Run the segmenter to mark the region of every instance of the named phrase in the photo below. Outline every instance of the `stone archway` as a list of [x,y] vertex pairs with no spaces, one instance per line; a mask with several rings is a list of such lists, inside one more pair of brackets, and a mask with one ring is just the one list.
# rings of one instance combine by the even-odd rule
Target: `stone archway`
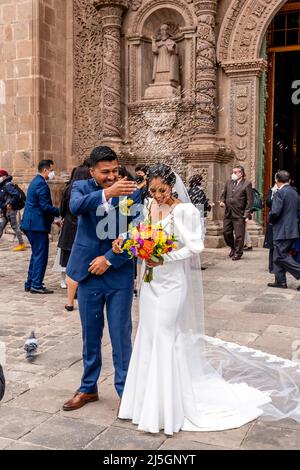
[[227,123],[226,127],[229,131],[229,143],[235,153],[237,160],[246,167],[247,172],[253,183],[257,184],[258,150],[258,128],[259,106],[259,80],[262,73],[267,67],[267,62],[260,56],[261,46],[268,27],[273,18],[286,2],[288,0],[232,0],[221,26],[217,46],[217,59],[225,74],[230,97],[228,105]]

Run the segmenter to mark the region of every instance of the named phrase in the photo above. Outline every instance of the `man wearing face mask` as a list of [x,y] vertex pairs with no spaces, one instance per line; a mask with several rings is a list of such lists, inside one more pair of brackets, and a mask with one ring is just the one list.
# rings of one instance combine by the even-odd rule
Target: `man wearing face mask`
[[251,211],[253,203],[252,183],[246,180],[244,168],[238,164],[233,169],[231,180],[227,181],[220,199],[220,207],[225,209],[223,231],[224,238],[226,243],[231,249],[229,255],[232,259],[234,261],[240,260],[243,254],[244,241],[245,237],[246,220],[251,219]]
[[34,294],[49,294],[54,292],[43,286],[43,281],[48,261],[49,241],[48,235],[55,217],[59,217],[59,209],[53,206],[49,187],[46,181],[54,178],[55,174],[53,170],[53,160],[41,160],[38,165],[38,173],[31,182],[28,189],[26,202],[23,216],[21,224],[21,228],[26,235],[31,245],[32,251],[28,273],[27,281],[25,283],[25,291]]

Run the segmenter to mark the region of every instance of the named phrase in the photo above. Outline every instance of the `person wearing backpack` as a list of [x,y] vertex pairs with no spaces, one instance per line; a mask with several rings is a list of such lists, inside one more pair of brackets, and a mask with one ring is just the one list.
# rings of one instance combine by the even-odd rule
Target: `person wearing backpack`
[[17,185],[12,182],[13,177],[9,175],[7,171],[3,169],[0,169],[0,239],[2,236],[5,228],[8,223],[9,222],[16,235],[19,244],[12,250],[15,252],[22,251],[26,249],[22,234],[18,222],[18,211],[24,207],[23,202],[23,196],[20,189]]

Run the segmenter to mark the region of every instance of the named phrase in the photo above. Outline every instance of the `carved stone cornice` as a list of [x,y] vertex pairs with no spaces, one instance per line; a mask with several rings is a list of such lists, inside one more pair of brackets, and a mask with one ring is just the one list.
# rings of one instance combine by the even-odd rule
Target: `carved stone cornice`
[[263,72],[267,69],[267,61],[264,59],[259,59],[255,61],[231,62],[225,62],[221,63],[221,65],[227,75],[232,77],[237,76],[255,76],[260,77]]
[[128,4],[128,0],[94,0],[93,4],[97,10],[107,7],[111,8],[112,7],[118,7],[124,10],[127,10],[129,5]]

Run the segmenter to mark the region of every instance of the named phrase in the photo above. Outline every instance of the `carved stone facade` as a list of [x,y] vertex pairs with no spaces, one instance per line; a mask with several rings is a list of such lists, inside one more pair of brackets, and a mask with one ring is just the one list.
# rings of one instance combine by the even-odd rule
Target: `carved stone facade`
[[[270,21],[286,1],[280,0],[15,0],[2,0],[0,8],[2,50],[0,73],[0,167],[5,167],[18,176],[26,175],[27,180],[34,173],[38,160],[45,157],[53,158],[56,162],[57,172],[62,178],[89,154],[93,147],[102,143],[113,146],[123,162],[132,168],[137,162],[167,161],[186,179],[194,172],[203,173],[208,196],[216,204],[209,217],[208,242],[217,247],[222,237],[222,214],[217,204],[222,187],[234,161],[242,163],[255,186],[257,180],[259,93],[260,76],[267,64],[260,54],[261,45]],[[160,94],[145,100],[145,91],[152,81],[153,65],[152,37],[156,37],[162,24],[168,24],[171,40],[178,54],[179,74],[175,95]]]

